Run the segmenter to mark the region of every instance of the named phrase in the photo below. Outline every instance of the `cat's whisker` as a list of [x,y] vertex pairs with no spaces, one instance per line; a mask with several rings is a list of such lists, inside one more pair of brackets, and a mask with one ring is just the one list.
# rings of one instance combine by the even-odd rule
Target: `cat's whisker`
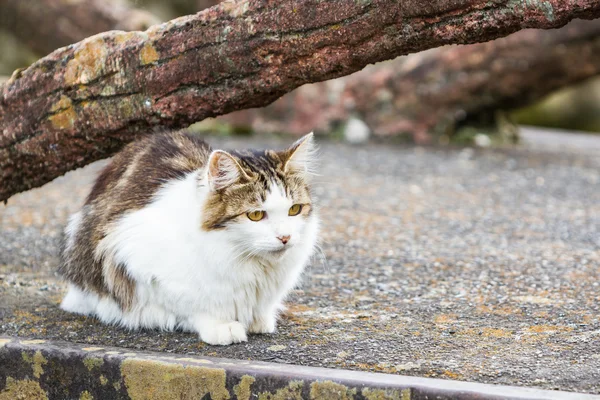
[[244,260],[245,263],[247,261],[258,255],[261,251],[258,249],[256,249],[248,253],[247,257]]
[[252,252],[247,252],[243,253],[242,257],[237,260],[238,264],[243,264],[245,263],[253,257],[253,252],[251,251]]
[[329,264],[327,260],[327,256],[322,248],[319,244],[315,244],[315,249],[317,252],[314,257],[317,257],[320,261],[323,268],[325,272],[330,272],[330,268]]
[[252,256],[253,251],[248,251],[248,244],[240,244],[236,246],[233,248],[242,250],[234,257],[234,262],[242,264],[243,263],[249,260]]
[[239,253],[237,257],[235,259],[236,262],[241,263],[239,264],[244,263],[260,253],[262,251],[258,248],[256,248],[249,250],[248,249],[252,246],[250,245],[256,246],[256,244],[251,242],[246,243],[237,245],[242,248],[243,248],[243,251]]

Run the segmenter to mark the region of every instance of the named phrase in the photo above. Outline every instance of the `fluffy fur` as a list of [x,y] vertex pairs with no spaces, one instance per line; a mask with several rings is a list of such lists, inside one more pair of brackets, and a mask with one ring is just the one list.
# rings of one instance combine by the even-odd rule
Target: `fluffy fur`
[[[312,133],[306,136],[284,151],[240,152],[212,151],[208,145],[193,136],[178,132],[153,136],[130,145],[117,155],[100,175],[81,211],[71,217],[66,229],[60,272],[71,283],[61,306],[64,310],[98,317],[102,322],[132,328],[182,329],[197,332],[206,343],[224,345],[247,340],[247,333],[270,333],[275,331],[277,316],[286,295],[296,284],[316,245],[318,229],[318,220],[311,198],[309,187],[314,148]],[[264,210],[266,218],[253,222],[246,213]],[[289,216],[293,204],[303,205],[299,215]]]

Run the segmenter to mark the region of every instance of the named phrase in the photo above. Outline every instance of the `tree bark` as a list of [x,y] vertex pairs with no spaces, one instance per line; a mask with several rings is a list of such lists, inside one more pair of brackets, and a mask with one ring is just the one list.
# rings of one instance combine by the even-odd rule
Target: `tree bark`
[[365,122],[375,136],[386,136],[404,134],[411,135],[416,142],[430,142],[434,136],[452,132],[457,123],[501,110],[510,110],[532,103],[559,88],[570,85],[600,74],[600,21],[575,20],[559,30],[524,30],[494,41],[464,46],[448,46],[416,54],[368,67],[357,73],[333,80],[303,86],[286,95],[264,108],[239,111],[219,118],[237,128],[250,128],[254,131],[265,133],[287,133],[298,136],[309,130],[314,130],[318,133],[332,133],[352,118],[358,118]]
[[38,54],[47,54],[58,48],[77,42],[95,34],[115,29],[128,31],[143,30],[154,24],[161,23],[158,19],[148,12],[130,7],[124,0],[98,0],[76,1],[52,0],[0,0],[0,28],[11,32],[26,45]]
[[60,49],[13,76],[0,90],[0,200],[8,199],[13,194],[39,186],[70,170],[111,155],[138,136],[151,133],[155,126],[179,128],[203,119],[245,108],[264,106],[301,85],[347,75],[375,62],[451,43],[472,43],[501,37],[523,28],[557,28],[576,18],[600,17],[600,3],[596,0],[442,0],[435,2],[376,0],[367,1],[341,0],[333,2],[310,0],[299,2],[288,0],[252,1],[227,1],[193,16],[183,17],[141,32],[109,32],[89,38],[75,45]]

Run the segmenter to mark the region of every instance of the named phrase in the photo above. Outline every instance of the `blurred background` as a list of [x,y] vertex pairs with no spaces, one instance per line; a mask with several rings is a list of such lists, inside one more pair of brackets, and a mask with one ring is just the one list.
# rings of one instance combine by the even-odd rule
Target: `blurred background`
[[[519,124],[580,131],[592,134],[600,133],[600,63],[600,21],[573,21],[562,29],[546,31],[525,30],[492,42],[465,46],[449,46],[403,57],[369,67],[355,74],[335,80],[304,86],[263,109],[242,111],[196,124],[194,128],[203,132],[216,132],[224,135],[253,133],[297,136],[313,130],[318,134],[355,143],[384,138],[407,142],[444,144],[509,145],[518,142],[521,137]],[[198,0],[83,0],[73,1],[51,0],[0,0],[0,79],[8,79],[14,71],[27,66],[55,49],[107,30],[144,30],[149,26],[216,5],[220,1]]]

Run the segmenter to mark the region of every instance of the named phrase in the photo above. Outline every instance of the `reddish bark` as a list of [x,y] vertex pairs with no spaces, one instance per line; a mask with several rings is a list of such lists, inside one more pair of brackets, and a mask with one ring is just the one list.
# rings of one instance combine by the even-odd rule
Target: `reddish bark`
[[451,43],[470,43],[493,39],[526,27],[547,28],[560,27],[573,18],[591,18],[600,16],[600,3],[596,0],[532,0],[527,2],[507,0],[441,0],[437,2],[374,0],[369,1],[339,0],[335,2],[275,0],[227,1],[193,16],[179,18],[144,32],[108,32],[56,51],[15,76],[0,88],[0,201],[14,194],[43,184],[68,171],[112,154],[139,135],[151,133],[152,126],[182,127],[199,120],[240,109],[264,106],[300,85],[347,75],[369,64],[401,55]]
[[144,30],[160,21],[148,12],[130,7],[122,0],[98,0],[76,1],[50,0],[0,0],[0,27],[11,32],[30,48],[39,54],[48,54],[56,49],[79,41],[98,33],[116,29],[129,31],[136,30]]
[[453,130],[454,125],[466,118],[499,109],[510,110],[538,100],[552,91],[600,74],[600,20],[589,21],[577,20],[558,30],[523,30],[508,37],[489,42],[464,46],[445,47],[369,67],[352,75],[324,82],[302,86],[264,108],[240,111],[218,118],[237,127],[249,127],[256,132],[302,134],[312,129],[319,133],[331,133],[351,117],[357,117],[365,121],[375,136],[409,134],[419,143],[431,140],[430,133],[446,133]]

